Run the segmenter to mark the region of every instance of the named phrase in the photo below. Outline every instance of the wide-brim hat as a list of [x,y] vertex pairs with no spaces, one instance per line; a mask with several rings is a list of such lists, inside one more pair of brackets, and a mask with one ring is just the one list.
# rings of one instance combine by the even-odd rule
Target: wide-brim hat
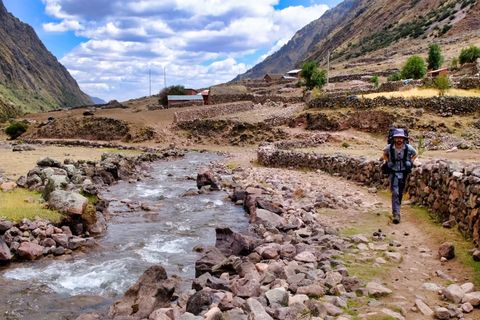
[[398,138],[396,137],[404,138],[404,139],[408,137],[405,135],[405,131],[402,129],[395,129],[393,134],[393,138]]

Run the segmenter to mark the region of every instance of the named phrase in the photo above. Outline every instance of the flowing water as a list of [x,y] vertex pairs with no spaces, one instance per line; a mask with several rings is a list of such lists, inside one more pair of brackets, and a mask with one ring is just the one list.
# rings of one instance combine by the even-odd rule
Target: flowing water
[[138,279],[145,269],[154,264],[160,264],[165,267],[169,275],[176,274],[185,279],[184,286],[188,286],[190,281],[194,276],[194,262],[200,256],[191,249],[198,245],[206,246],[215,244],[215,226],[228,226],[237,231],[247,230],[248,222],[242,209],[233,205],[226,197],[224,191],[194,196],[184,196],[185,192],[197,186],[194,178],[199,167],[219,158],[217,155],[205,153],[189,153],[183,159],[166,162],[157,162],[151,165],[150,178],[136,183],[120,182],[102,193],[103,197],[110,200],[109,210],[111,214],[107,234],[99,240],[99,247],[86,253],[77,254],[67,257],[50,259],[46,258],[35,262],[16,263],[0,271],[0,319],[74,319],[79,313],[86,312],[103,311],[131,285]]

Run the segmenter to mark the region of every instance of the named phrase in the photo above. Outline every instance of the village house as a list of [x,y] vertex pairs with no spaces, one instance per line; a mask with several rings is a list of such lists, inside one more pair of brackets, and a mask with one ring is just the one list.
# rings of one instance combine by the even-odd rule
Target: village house
[[284,78],[287,79],[292,79],[290,78],[299,79],[300,77],[301,69],[295,69],[287,72]]
[[444,76],[442,75],[448,76],[449,72],[449,68],[448,67],[444,67],[436,70],[432,70],[428,72],[427,71],[427,76],[433,78],[435,78],[439,76]]
[[269,83],[281,81],[283,79],[283,75],[279,74],[266,74],[263,79],[264,79],[265,82]]
[[168,108],[177,107],[196,106],[196,105],[200,106],[204,105],[204,99],[202,95],[198,95],[196,94],[194,95],[169,95],[167,96],[168,104]]

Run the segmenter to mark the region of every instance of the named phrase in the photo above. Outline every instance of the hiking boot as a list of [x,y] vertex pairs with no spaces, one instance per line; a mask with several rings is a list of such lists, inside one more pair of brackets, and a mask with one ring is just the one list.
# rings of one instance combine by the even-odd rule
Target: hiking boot
[[400,222],[400,214],[395,214],[394,213],[392,222],[395,224],[399,224]]

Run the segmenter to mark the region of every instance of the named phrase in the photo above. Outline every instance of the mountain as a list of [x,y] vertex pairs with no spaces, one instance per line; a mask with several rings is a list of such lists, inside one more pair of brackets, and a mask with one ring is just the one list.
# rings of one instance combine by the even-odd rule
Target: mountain
[[279,50],[243,74],[238,76],[235,80],[263,77],[267,73],[282,74],[289,70],[300,67],[302,63],[308,60],[314,60],[326,67],[328,54],[330,51],[330,60],[334,73],[342,74],[354,71],[383,70],[399,66],[404,57],[415,53],[424,54],[428,45],[434,42],[445,48],[446,59],[458,53],[461,47],[471,44],[480,44],[480,36],[478,32],[480,25],[480,0],[345,0],[334,8],[329,10],[322,16],[297,32],[290,41]]
[[45,47],[36,34],[32,27],[22,22],[6,10],[2,0],[0,0],[0,119],[17,114],[36,111],[45,111],[57,108],[74,106],[92,103],[91,99],[81,91],[78,85],[66,69]]
[[103,99],[96,97],[90,96],[91,99],[94,104],[106,104],[106,100],[105,102]]

